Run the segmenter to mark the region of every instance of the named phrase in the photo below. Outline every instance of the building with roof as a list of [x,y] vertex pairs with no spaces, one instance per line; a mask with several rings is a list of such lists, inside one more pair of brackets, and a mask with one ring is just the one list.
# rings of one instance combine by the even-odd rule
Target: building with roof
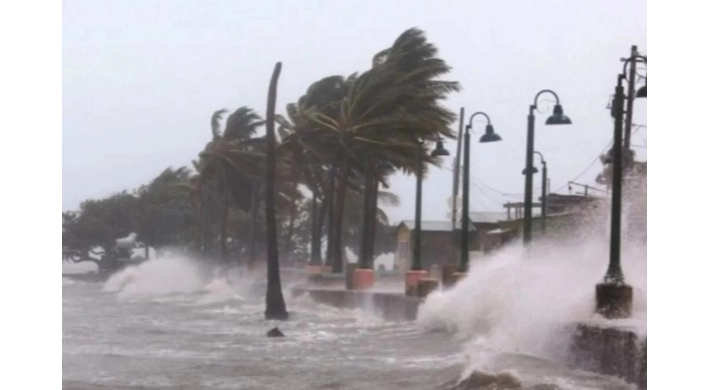
[[[456,232],[452,232],[452,221],[422,221],[422,259],[423,267],[427,269],[434,264],[458,263],[461,239],[460,232],[461,224],[459,219],[456,228]],[[491,239],[486,233],[500,229],[500,221],[507,218],[507,214],[503,212],[469,212],[469,251],[474,252],[485,252],[494,246],[498,237]],[[408,270],[411,264],[411,257],[413,250],[412,232],[414,228],[414,221],[407,220],[400,223],[397,229],[397,249],[395,259],[395,268],[402,270]]]
[[[460,248],[460,230],[461,224],[457,223],[456,230],[459,234],[454,234],[451,221],[421,221],[421,257],[423,269],[428,269],[435,264],[441,265],[454,262],[458,259],[458,248]],[[405,220],[398,225],[396,231],[397,248],[395,254],[394,269],[401,271],[406,271],[410,269],[412,261],[413,245],[413,233],[416,224],[411,220]],[[469,247],[472,251],[476,246],[476,228],[472,222],[469,226]]]
[[[578,236],[580,231],[587,231],[595,225],[590,225],[590,216],[600,215],[596,210],[601,207],[608,207],[608,198],[589,195],[566,195],[553,193],[548,195],[547,204],[547,213],[545,222],[546,230],[544,236],[558,238]],[[524,219],[522,210],[525,204],[520,203],[508,203],[504,205],[508,210],[508,214],[511,214],[511,218],[500,222],[501,231],[490,232],[489,234],[504,232],[507,236],[504,240],[500,240],[499,245],[522,236]],[[533,203],[532,234],[537,236],[542,234],[542,228],[541,203]],[[515,213],[511,213],[511,209],[515,209]]]

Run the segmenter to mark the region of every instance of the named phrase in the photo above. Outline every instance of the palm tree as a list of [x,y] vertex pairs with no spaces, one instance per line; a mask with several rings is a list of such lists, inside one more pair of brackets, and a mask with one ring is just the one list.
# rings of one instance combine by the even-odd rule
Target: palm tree
[[[459,83],[435,79],[451,70],[444,61],[436,57],[437,48],[426,40],[422,30],[410,29],[401,34],[391,47],[378,53],[373,59],[373,67],[360,75],[354,75],[346,79],[331,79],[321,83],[321,89],[327,91],[344,92],[342,98],[326,106],[327,109],[308,113],[309,119],[317,124],[319,132],[323,135],[318,141],[329,145],[339,155],[335,162],[338,181],[336,186],[333,233],[334,271],[342,269],[342,255],[341,251],[343,215],[347,192],[353,173],[357,172],[369,177],[376,160],[386,159],[396,168],[411,172],[415,170],[420,152],[419,143],[454,136],[449,126],[456,118],[454,113],[440,105],[440,101],[446,98],[447,94],[459,90]],[[427,155],[425,159],[426,164],[439,162]],[[369,156],[367,167],[359,156]],[[334,92],[324,95],[337,96]],[[367,193],[374,194],[369,187]]]
[[267,288],[265,318],[270,319],[284,320],[288,318],[288,314],[282,292],[280,280],[277,241],[275,206],[276,155],[275,114],[275,109],[277,90],[277,84],[281,69],[281,63],[277,62],[274,69],[268,91],[266,118],[267,157],[266,170],[266,192],[265,196],[266,208],[267,244]]
[[265,140],[261,138],[252,138],[258,128],[264,124],[261,119],[252,109],[245,107],[240,107],[227,118],[224,133],[220,129],[220,121],[227,110],[216,111],[212,116],[211,125],[213,138],[200,154],[199,172],[203,179],[215,183],[222,204],[220,231],[220,240],[221,256],[224,263],[228,264],[227,243],[227,226],[230,208],[232,203],[237,207],[243,210],[250,209],[252,187],[263,165],[264,158],[263,147]]
[[279,114],[274,118],[279,125],[279,131],[282,141],[279,148],[284,154],[284,158],[294,170],[293,177],[301,178],[312,194],[311,213],[318,218],[311,218],[311,242],[310,265],[321,265],[321,240],[323,223],[332,194],[328,191],[327,180],[333,173],[332,167],[337,156],[333,148],[334,144],[334,139],[321,131],[318,124],[309,119],[309,115],[322,111],[331,112],[337,103],[344,95],[343,83],[344,79],[339,76],[330,76],[311,85],[303,96],[295,103],[287,104],[287,119]]

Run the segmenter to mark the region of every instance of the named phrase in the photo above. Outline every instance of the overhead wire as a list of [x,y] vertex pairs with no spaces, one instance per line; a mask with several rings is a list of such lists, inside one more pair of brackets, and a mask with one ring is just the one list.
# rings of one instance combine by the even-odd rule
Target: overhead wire
[[567,187],[569,182],[571,181],[575,181],[585,174],[594,164],[598,161],[599,155],[603,154],[613,143],[613,138],[612,138],[607,145],[603,148],[601,152],[599,152],[584,170],[572,179],[567,181],[565,184],[554,190],[550,193],[554,193],[559,191]]

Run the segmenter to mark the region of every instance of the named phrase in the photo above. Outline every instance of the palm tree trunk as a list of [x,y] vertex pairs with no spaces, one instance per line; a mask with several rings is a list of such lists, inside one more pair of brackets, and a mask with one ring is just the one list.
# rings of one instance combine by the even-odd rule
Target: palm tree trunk
[[326,253],[326,261],[325,265],[328,266],[333,267],[334,262],[333,235],[334,217],[335,189],[335,178],[336,174],[335,167],[331,166],[329,174],[329,185],[326,197],[327,201],[323,208],[324,213],[327,213],[328,218],[327,223],[326,240],[327,238],[326,246],[327,244]]
[[289,220],[285,244],[284,249],[285,255],[287,259],[287,264],[291,264],[293,267],[291,253],[293,245],[293,239],[295,223],[296,211],[297,211],[296,206],[297,205],[295,201],[293,201],[290,207],[289,214]]
[[366,251],[368,264],[374,269],[374,259],[376,234],[377,220],[378,202],[379,182],[373,174],[371,186],[371,201],[369,205],[370,209],[365,212],[370,221],[368,227],[368,239]]
[[370,236],[371,224],[372,221],[370,217],[371,205],[373,202],[372,190],[371,192],[374,166],[374,159],[367,153],[365,157],[364,185],[363,196],[364,203],[363,207],[362,220],[361,241],[359,253],[360,262],[359,263],[358,268],[371,269],[370,257],[368,254]]
[[344,265],[343,262],[343,247],[342,242],[345,204],[347,192],[347,184],[349,168],[349,161],[346,158],[342,163],[338,178],[338,187],[336,193],[333,220],[333,273],[342,273]]
[[321,232],[322,234],[321,228],[320,215],[318,211],[318,202],[317,198],[314,193],[312,201],[312,210],[311,214],[312,228],[310,261],[309,264],[315,266],[319,266],[322,264],[321,251]]
[[[326,224],[325,218],[328,214],[328,210],[326,206],[330,200],[329,195],[327,195],[320,204],[320,210],[318,215],[318,219],[316,229],[316,236],[319,243],[316,244],[318,248],[322,248],[323,232],[323,228]],[[322,265],[322,257],[320,249],[317,254],[318,265]]]
[[229,195],[225,191],[223,199],[223,205],[221,227],[220,236],[221,254],[222,260],[225,265],[229,264],[227,249],[227,227],[229,212]]
[[255,262],[256,252],[256,245],[255,243],[256,233],[257,213],[259,204],[258,191],[258,186],[255,182],[252,186],[251,200],[250,217],[249,233],[248,252],[248,265],[249,267],[253,266]]
[[205,219],[204,210],[198,208],[198,225],[199,223],[198,230],[198,251],[203,257],[205,253]]
[[267,157],[266,176],[266,192],[265,196],[266,208],[267,252],[267,285],[265,319],[271,319],[284,320],[288,318],[288,314],[282,292],[279,269],[275,208],[275,173],[276,169],[275,142],[275,112],[277,84],[281,69],[281,63],[277,62],[273,72],[268,93],[266,117]]

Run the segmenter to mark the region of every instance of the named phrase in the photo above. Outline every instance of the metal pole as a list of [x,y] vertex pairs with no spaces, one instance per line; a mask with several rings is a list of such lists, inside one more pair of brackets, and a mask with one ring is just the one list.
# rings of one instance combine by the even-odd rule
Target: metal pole
[[423,160],[423,145],[420,141],[419,146],[419,151],[417,172],[415,216],[415,228],[413,237],[414,241],[413,260],[411,270],[416,271],[422,270],[421,257],[421,214],[422,192],[422,182]]
[[461,156],[462,138],[464,130],[464,119],[465,111],[463,107],[460,108],[460,117],[459,130],[457,142],[457,151],[454,163],[453,183],[452,208],[452,238],[454,238],[454,243],[456,235],[455,232],[458,208],[456,200],[457,200],[461,162]]
[[463,150],[463,173],[462,198],[461,239],[459,272],[467,272],[469,260],[469,246],[468,242],[469,234],[469,225],[468,221],[469,211],[469,191],[470,169],[470,126],[467,126],[465,132]]
[[620,263],[621,229],[622,195],[622,178],[623,152],[622,148],[623,136],[623,114],[622,116],[624,93],[622,83],[623,75],[619,75],[615,92],[616,113],[614,123],[613,167],[612,190],[611,234],[610,241],[610,257],[609,266],[605,278],[605,283],[623,284],[624,279]]
[[523,242],[526,246],[530,243],[532,234],[532,219],[533,175],[533,163],[534,141],[534,122],[535,118],[533,113],[536,106],[531,105],[528,117],[527,142],[525,172],[524,210]]
[[547,167],[546,162],[544,159],[542,162],[543,169],[542,170],[542,227],[542,234],[546,233],[546,218],[547,212],[546,214],[547,202]]
[[630,72],[628,82],[627,106],[626,111],[624,135],[624,149],[627,154],[631,147],[631,133],[633,118],[633,106],[635,95],[636,67],[637,46],[633,45],[631,49],[630,66]]

